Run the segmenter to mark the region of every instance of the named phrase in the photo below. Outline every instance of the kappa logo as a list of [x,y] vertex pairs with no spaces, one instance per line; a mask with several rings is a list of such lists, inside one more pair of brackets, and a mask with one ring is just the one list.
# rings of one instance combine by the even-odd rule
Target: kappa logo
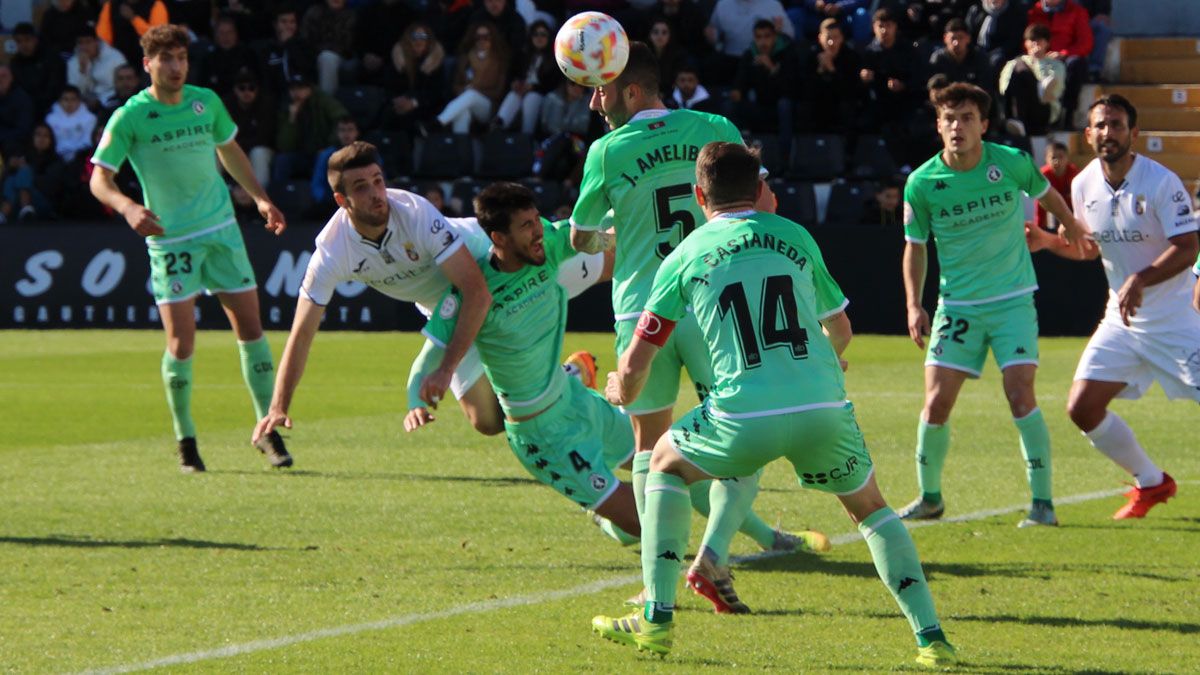
[[945,181],[941,180],[937,180],[933,188],[934,191],[939,191],[948,189],[948,185]]
[[987,177],[990,182],[995,183],[999,182],[1003,178],[1003,174],[1000,168],[997,165],[993,164],[988,166],[987,171]]
[[534,444],[526,444],[526,456],[532,456],[537,454],[540,452],[540,448]]
[[148,113],[147,117],[152,120],[161,118],[161,114],[154,110],[152,110]]
[[562,475],[555,471],[551,471],[549,475],[552,482],[556,482],[562,478]]
[[670,550],[667,550],[657,556],[657,558],[665,559],[670,561],[681,562],[680,558],[675,552]]
[[919,583],[919,581],[911,577],[905,577],[899,582],[898,587],[898,592],[902,592],[908,587]]
[[1023,355],[1027,354],[1027,350],[1023,347],[1020,347],[1016,348],[1015,353],[1019,355]]
[[206,109],[203,102],[197,100],[192,103],[192,109],[194,113],[198,116],[203,114]]

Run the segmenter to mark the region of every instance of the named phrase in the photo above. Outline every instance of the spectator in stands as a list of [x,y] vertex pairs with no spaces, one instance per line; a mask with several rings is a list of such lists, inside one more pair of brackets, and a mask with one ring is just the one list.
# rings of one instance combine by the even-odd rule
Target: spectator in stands
[[[1041,167],[1041,171],[1054,189],[1059,191],[1066,201],[1069,208],[1071,207],[1071,183],[1081,170],[1069,160],[1068,147],[1063,143],[1055,141],[1047,145],[1045,153],[1045,164]],[[1045,229],[1057,231],[1057,223],[1052,227],[1046,212],[1040,203],[1036,204],[1037,225]]]
[[973,42],[987,57],[991,71],[998,74],[1004,64],[1023,54],[1023,34],[1026,24],[1025,9],[1020,0],[982,0],[981,4],[974,5],[966,12],[965,21]]
[[972,5],[978,4],[979,0],[910,0],[908,5],[911,10],[909,14],[914,21],[914,26],[916,33],[913,37],[919,42],[927,39],[934,43],[940,43],[944,30],[945,24],[952,19],[965,17],[968,11]]
[[694,110],[702,112],[719,113],[721,106],[718,100],[712,98],[704,85],[700,82],[698,70],[689,64],[682,67],[676,77],[674,90],[666,103],[668,107]]
[[707,79],[714,84],[725,86],[733,82],[742,56],[752,46],[755,22],[764,19],[773,22],[777,30],[790,38],[795,36],[795,30],[782,5],[778,0],[717,0],[705,31],[706,38],[715,49],[715,53],[705,73]]
[[[672,41],[687,55],[693,59],[704,59],[712,49],[705,35],[708,17],[703,14],[698,4],[689,0],[661,0],[654,13],[667,21],[671,29]],[[674,80],[673,76],[668,80],[664,80],[665,86],[669,87]]]
[[1067,79],[1064,94],[1064,113],[1068,122],[1078,102],[1079,94],[1088,72],[1088,61],[1094,42],[1087,11],[1074,0],[1040,0],[1028,11],[1028,23],[1048,25],[1051,34],[1049,56],[1063,62],[1067,71]]
[[903,213],[902,194],[904,182],[903,177],[891,177],[882,181],[875,192],[873,198],[864,210],[862,218],[862,224],[880,225],[892,227],[897,227],[903,224]]
[[73,55],[76,47],[76,38],[82,32],[89,29],[94,30],[96,13],[86,4],[77,0],[54,0],[43,14],[39,30],[42,44],[50,51],[58,54],[64,62]]
[[[858,11],[872,4],[867,0],[802,0],[793,4],[788,13],[799,34],[810,40],[816,37],[822,24],[829,19],[834,19],[842,26],[844,35],[853,33],[853,24]],[[864,28],[869,38],[869,21],[865,21]]]
[[1112,36],[1110,16],[1112,8],[1112,0],[1079,0],[1080,5],[1086,9],[1090,19],[1089,24],[1093,34],[1093,45],[1089,59],[1089,79],[1093,81],[1100,81],[1106,57],[1108,44]]
[[798,55],[791,39],[777,32],[775,23],[767,19],[759,19],[753,26],[753,43],[742,56],[733,88],[729,93],[729,117],[741,128],[757,132],[778,132],[781,151],[785,156],[789,156],[794,126],[798,71]]
[[9,220],[29,220],[50,218],[55,215],[54,203],[61,198],[65,179],[65,166],[56,151],[54,134],[47,125],[40,123],[33,130],[31,141],[24,149],[9,156],[7,164],[8,170],[0,190],[0,225]]
[[394,72],[391,66],[391,55],[393,47],[397,40],[399,27],[409,27],[414,19],[414,11],[405,0],[380,0],[380,1],[357,8],[358,18],[356,23],[355,52],[360,65],[358,76],[359,83],[387,87]]
[[491,115],[496,103],[504,92],[509,64],[509,53],[503,37],[498,34],[493,23],[474,23],[460,44],[453,84],[454,97],[439,114],[436,119],[441,126],[460,134],[469,133],[471,122],[486,122]]
[[9,62],[12,70],[15,86],[29,94],[34,103],[35,115],[40,116],[46,113],[65,83],[65,62],[57,55],[42,47],[32,23],[20,23],[14,28],[13,35],[17,50]]
[[536,148],[532,174],[544,180],[570,181],[581,173],[587,146],[587,138],[593,115],[589,107],[590,91],[575,83],[564,79],[560,87],[547,96],[541,111],[541,128],[547,136]]
[[391,99],[391,104],[384,112],[382,126],[392,130],[416,131],[419,125],[428,124],[444,104],[445,61],[445,51],[441,43],[437,40],[428,24],[418,21],[409,25],[391,50],[391,68],[387,76],[388,89],[395,94]]
[[320,151],[317,155],[313,169],[311,183],[311,190],[314,202],[314,207],[318,210],[327,212],[337,207],[333,200],[333,194],[326,175],[330,158],[334,152],[359,140],[360,136],[360,130],[354,118],[348,115],[337,120],[336,133],[336,142]]
[[254,62],[253,52],[241,41],[236,20],[231,16],[221,16],[216,20],[213,42],[203,47],[201,62],[193,65],[191,71],[196,73],[198,84],[213,90],[221,96],[228,94],[232,91],[235,77],[241,69]]
[[18,150],[25,144],[34,125],[34,103],[29,94],[14,85],[14,77],[10,66],[0,63],[0,153],[6,156],[13,151]]
[[913,108],[922,98],[920,79],[921,73],[915,49],[906,41],[898,39],[898,24],[896,16],[891,10],[885,8],[876,11],[872,18],[874,39],[863,51],[860,79],[866,86],[871,105],[865,107],[863,124],[868,130],[891,132],[896,125],[904,123],[908,118]]
[[137,70],[129,64],[123,64],[114,69],[114,94],[108,105],[103,108],[101,119],[105,121],[109,115],[142,89],[142,83]]
[[272,170],[272,185],[280,185],[301,174],[307,179],[316,154],[335,139],[336,121],[348,115],[347,110],[336,98],[313,86],[311,81],[303,74],[297,73],[292,75],[287,103],[278,116],[275,147],[277,152]]
[[1062,97],[1065,87],[1066,69],[1062,62],[1048,56],[1050,33],[1046,25],[1034,24],[1025,29],[1025,55],[1008,62],[1001,73],[999,83],[1007,117],[1020,122],[1023,127],[1017,135],[1045,135],[1050,127],[1061,119],[1063,110]]
[[82,104],[82,98],[78,88],[71,85],[67,85],[45,119],[45,123],[52,129],[56,140],[57,151],[65,162],[70,162],[80,150],[90,149],[92,133],[97,123],[97,117]]
[[538,19],[530,27],[527,49],[514,56],[517,65],[514,70],[516,76],[509,91],[501,102],[492,125],[497,128],[510,129],[520,114],[522,133],[532,136],[536,131],[544,97],[558,86],[562,79],[561,72],[558,68],[553,51],[550,25]]
[[272,22],[274,35],[273,39],[259,43],[257,49],[260,67],[258,71],[263,77],[261,83],[267,87],[275,99],[282,100],[288,97],[291,79],[298,73],[306,78],[310,77],[315,59],[305,42],[299,37],[297,12],[288,5],[280,5],[276,11]]
[[980,87],[989,92],[994,91],[994,79],[986,57],[972,43],[971,36],[964,21],[958,18],[954,18],[946,22],[943,31],[943,47],[935,51],[929,61],[929,74],[945,74],[949,83],[966,82]]
[[275,153],[273,147],[276,139],[277,109],[269,94],[260,87],[257,75],[249,67],[244,67],[235,75],[233,90],[224,97],[224,103],[238,130],[237,141],[249,158],[257,180],[262,185],[268,185],[271,177],[271,163]]
[[854,120],[863,103],[864,95],[860,74],[862,62],[858,54],[846,44],[843,25],[837,18],[829,18],[821,23],[816,42],[806,57],[804,69],[800,76],[804,94],[800,97],[803,123],[804,127],[818,133],[837,133],[844,134],[854,130]]
[[[110,105],[115,95],[114,78],[116,68],[127,62],[124,56],[117,50],[104,41],[98,39],[94,32],[86,30],[77,36],[75,53],[67,63],[67,83],[78,87],[88,107],[94,109]],[[140,56],[136,62],[140,64]]]
[[324,0],[311,6],[304,14],[301,35],[312,51],[316,53],[317,81],[322,91],[332,95],[337,91],[343,72],[351,72],[358,67],[352,58],[355,40],[356,18],[354,11],[346,7],[346,0]]
[[671,23],[665,17],[658,17],[652,20],[646,42],[652,49],[659,63],[660,75],[660,85],[662,89],[663,99],[669,97],[670,89],[679,70],[687,57],[682,50],[676,43]]
[[274,14],[271,10],[275,3],[265,3],[260,0],[215,0],[215,15],[220,16],[229,16],[235,19],[241,40],[250,46],[259,39],[268,39],[273,31]]
[[133,63],[140,63],[143,56],[139,39],[150,27],[168,23],[169,19],[168,10],[162,0],[106,0],[101,7],[95,28],[97,37],[120,52],[126,61]]
[[492,24],[508,50],[510,61],[510,66],[515,64],[518,60],[517,56],[527,47],[527,34],[525,21],[516,10],[513,3],[508,0],[482,0],[480,8],[471,15],[470,24],[488,23]]

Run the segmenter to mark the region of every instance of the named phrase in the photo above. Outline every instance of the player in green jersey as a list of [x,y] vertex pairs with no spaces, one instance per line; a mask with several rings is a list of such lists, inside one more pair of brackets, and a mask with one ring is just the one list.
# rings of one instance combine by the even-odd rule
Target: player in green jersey
[[[648,298],[654,275],[662,261],[704,218],[692,192],[696,159],[702,146],[711,141],[743,142],[739,130],[724,117],[687,110],[668,110],[659,97],[659,68],[654,54],[644,43],[632,42],[626,67],[615,81],[595,89],[590,107],[602,115],[612,130],[589,147],[579,196],[571,216],[572,238],[577,249],[591,253],[616,244],[613,292],[617,355],[630,345],[637,319]],[[693,589],[709,598],[718,612],[748,612],[735,594],[726,568],[730,541],[739,528],[765,549],[810,549],[813,542],[772,528],[751,511],[758,475],[694,486],[693,501],[709,518],[704,541],[689,576]],[[688,318],[665,347],[639,397],[623,407],[633,418],[638,450],[633,466],[633,484],[640,511],[644,508],[643,488],[654,443],[670,426],[679,389],[681,369],[685,368],[702,400],[713,383],[707,353],[695,321]],[[612,209],[612,233],[600,229],[603,217]]]
[[1048,429],[1033,392],[1038,359],[1036,311],[1032,300],[1037,283],[1025,239],[1023,193],[1037,200],[1065,226],[1068,239],[1083,239],[1087,230],[1023,151],[982,141],[990,98],[981,88],[960,82],[932,94],[944,150],[911,173],[905,188],[905,245],[903,269],[909,335],[921,349],[932,326],[921,301],[927,267],[927,243],[931,234],[936,242],[940,266],[939,300],[925,363],[925,403],[919,422],[916,455],[921,495],[899,512],[902,519],[939,519],[945,511],[940,479],[949,444],[949,416],[965,379],[980,377],[989,346],[1003,376],[1003,387],[1019,434],[1032,496],[1031,510],[1018,526],[1058,525],[1052,504],[1050,442]]
[[690,525],[689,483],[710,478],[748,475],[780,456],[791,461],[801,485],[836,495],[866,539],[879,574],[917,634],[920,663],[943,666],[956,658],[942,631],[913,541],[877,489],[872,462],[844,387],[842,352],[852,338],[845,297],[826,269],[819,248],[804,228],[775,214],[757,212],[759,157],[739,143],[708,143],[699,155],[695,193],[707,222],[679,245],[660,266],[630,347],[622,354],[618,372],[609,374],[606,396],[617,405],[636,399],[660,350],[690,306],[703,335],[716,381],[708,398],[658,439],[653,452],[643,520],[642,563],[648,598],[642,610],[621,618],[595,616],[592,629],[609,639],[666,655],[670,651],[676,585]]
[[[634,453],[634,432],[627,416],[559,366],[566,326],[568,294],[557,278],[558,267],[577,252],[571,247],[569,227],[548,225],[538,215],[535,197],[527,187],[512,183],[496,183],[483,190],[474,201],[479,224],[492,240],[492,250],[477,260],[493,300],[474,342],[486,375],[504,411],[506,437],[515,456],[534,477],[585,508],[592,510],[635,538],[641,533],[631,486],[617,480],[612,470],[628,461]],[[436,365],[455,330],[463,304],[463,293],[453,287],[437,305],[423,332],[436,347],[424,363]],[[414,396],[410,418],[421,408]],[[410,379],[420,383],[426,373],[418,372]]]
[[[99,201],[122,215],[136,233],[146,239],[151,265],[151,286],[168,340],[162,362],[162,375],[176,435],[181,469],[186,473],[206,470],[196,445],[196,432],[191,413],[192,364],[195,330],[194,308],[196,296],[206,289],[218,295],[237,337],[243,375],[252,397],[256,419],[266,414],[272,395],[274,362],[261,326],[256,282],[233,211],[229,191],[214,162],[214,153],[228,173],[253,197],[268,230],[280,235],[287,225],[258,182],[247,157],[235,140],[237,129],[217,94],[210,90],[185,84],[188,70],[188,34],[184,27],[169,24],[153,27],[142,36],[143,67],[150,75],[152,85],[130,99],[113,114],[91,161],[95,166],[89,188]],[[113,179],[124,161],[130,160],[142,188],[145,206],[122,194]],[[277,432],[264,436],[257,446],[276,467],[292,466],[292,459]]]

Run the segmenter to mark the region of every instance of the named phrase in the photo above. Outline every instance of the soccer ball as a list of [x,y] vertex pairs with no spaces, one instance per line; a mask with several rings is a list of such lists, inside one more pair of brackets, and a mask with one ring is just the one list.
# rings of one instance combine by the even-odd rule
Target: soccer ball
[[617,20],[600,12],[589,11],[578,14],[568,19],[559,30],[554,43],[554,51],[557,64],[566,77],[576,83],[586,87],[599,87],[617,78],[625,67],[629,54],[629,41],[625,31]]

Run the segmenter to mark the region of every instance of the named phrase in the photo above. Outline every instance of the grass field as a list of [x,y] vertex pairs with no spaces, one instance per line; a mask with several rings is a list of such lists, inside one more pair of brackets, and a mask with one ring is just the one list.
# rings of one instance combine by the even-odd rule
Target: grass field
[[[912,638],[856,535],[833,498],[799,489],[784,463],[768,467],[756,509],[771,523],[822,529],[842,543],[828,554],[751,560],[735,567],[739,592],[756,614],[718,618],[697,597],[682,593],[675,651],[664,661],[597,639],[588,629],[594,613],[615,613],[640,584],[636,548],[624,549],[600,535],[579,509],[525,475],[501,439],[471,433],[458,409],[444,409],[434,427],[406,436],[401,426],[408,361],[419,346],[413,335],[333,333],[320,335],[292,412],[297,426],[289,437],[296,469],[272,472],[247,442],[254,420],[228,332],[198,336],[194,406],[207,475],[180,475],[159,377],[159,332],[0,332],[0,669],[29,672],[139,669],[156,665],[189,672],[722,672],[734,668],[788,672],[875,672],[915,668]],[[968,384],[953,417],[953,443],[944,483],[949,515],[972,518],[913,530],[946,629],[970,672],[1198,672],[1200,667],[1200,464],[1195,404],[1167,401],[1157,389],[1144,401],[1115,405],[1156,459],[1180,481],[1180,495],[1139,522],[1109,520],[1122,499],[1090,494],[1119,488],[1124,475],[1071,428],[1063,403],[1083,340],[1044,339],[1038,392],[1053,434],[1056,497],[1086,496],[1057,508],[1062,527],[1018,530],[1016,510],[989,517],[985,513],[1027,503],[1023,466],[994,364],[981,381]],[[899,507],[916,493],[912,451],[921,396],[921,353],[901,338],[859,337],[850,348],[848,382],[886,497]],[[568,335],[569,349],[588,348],[612,365],[610,335]],[[755,553],[753,542],[739,537],[734,553]],[[277,359],[285,336],[272,334]]]

